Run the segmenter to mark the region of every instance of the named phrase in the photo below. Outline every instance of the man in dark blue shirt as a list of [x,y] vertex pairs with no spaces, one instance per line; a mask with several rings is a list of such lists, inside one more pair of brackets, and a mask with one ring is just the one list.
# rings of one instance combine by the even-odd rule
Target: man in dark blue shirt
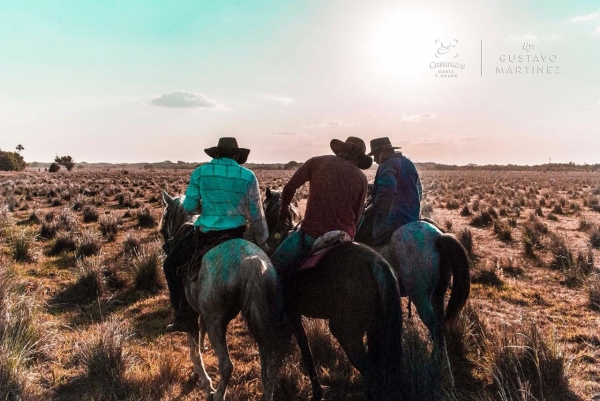
[[370,154],[379,165],[376,175],[371,196],[372,203],[365,213],[356,236],[356,240],[370,245],[377,245],[386,242],[394,231],[404,224],[417,221],[420,215],[420,203],[422,195],[422,187],[418,173],[412,161],[396,151],[400,147],[393,147],[389,139],[385,137],[375,139],[370,142],[371,150]]

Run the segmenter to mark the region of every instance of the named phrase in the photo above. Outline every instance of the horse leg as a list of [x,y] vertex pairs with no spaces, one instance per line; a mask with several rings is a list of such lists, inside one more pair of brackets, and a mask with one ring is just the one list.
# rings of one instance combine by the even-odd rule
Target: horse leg
[[372,358],[366,351],[363,341],[364,332],[350,325],[346,322],[330,319],[329,326],[332,334],[337,340],[345,352],[352,365],[362,374],[367,384],[368,394],[370,400],[375,392],[376,367]]
[[218,363],[221,379],[218,384],[214,398],[214,401],[223,401],[225,398],[225,392],[233,370],[233,365],[230,358],[226,340],[226,330],[228,322],[223,316],[218,316],[205,322],[207,323],[207,333],[212,346],[218,359]]
[[202,315],[200,315],[199,322],[199,338],[200,338],[199,342],[199,346],[201,350],[207,350],[208,348],[209,347],[205,347],[205,338],[207,329],[206,324]]
[[443,334],[441,325],[436,316],[430,298],[423,294],[415,294],[410,296],[421,320],[425,325],[427,327],[433,342],[433,347],[432,354],[433,366],[436,372],[436,377],[440,378],[436,384],[435,393],[439,394],[441,389],[441,384],[440,367],[446,362],[441,359],[443,355],[443,343]]
[[212,382],[205,369],[203,361],[201,349],[198,349],[198,341],[199,333],[196,331],[192,332],[188,332],[187,337],[190,355],[190,357],[194,366],[194,372],[192,378],[200,380],[200,386],[207,390],[209,397],[213,394],[215,390],[212,384]]
[[312,354],[304,328],[302,324],[300,316],[294,316],[291,320],[292,328],[295,336],[296,336],[303,360],[303,361],[308,372],[312,387],[313,396],[312,401],[318,401],[322,399],[323,391],[317,375]]
[[261,369],[261,377],[263,385],[264,397],[264,401],[272,401],[273,399],[276,382],[277,365],[276,356],[271,353],[268,353],[264,346],[259,345],[259,350]]
[[454,389],[454,380],[449,357],[448,354],[444,335],[443,328],[439,322],[442,322],[444,317],[444,301],[445,293],[433,293],[432,300],[433,309],[438,323],[436,329],[436,334],[434,337],[434,346],[436,346],[441,354],[439,357],[443,358],[443,362],[448,372],[451,386]]

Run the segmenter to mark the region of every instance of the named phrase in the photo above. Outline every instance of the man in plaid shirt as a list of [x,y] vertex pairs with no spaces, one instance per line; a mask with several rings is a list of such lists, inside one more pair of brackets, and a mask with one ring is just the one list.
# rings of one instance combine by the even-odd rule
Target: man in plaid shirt
[[177,245],[169,254],[165,260],[163,267],[169,288],[171,305],[176,312],[175,322],[166,327],[168,332],[180,331],[185,332],[198,330],[198,315],[188,304],[183,288],[182,278],[177,276],[177,268],[189,261],[196,249],[194,238],[196,234],[201,245],[215,239],[226,235],[232,238],[244,238],[247,222],[249,226],[248,237],[261,247],[265,247],[268,231],[261,203],[258,182],[253,172],[240,165],[246,162],[250,150],[238,147],[236,138],[221,138],[217,146],[204,150],[212,158],[211,162],[197,167],[192,174],[183,205],[184,209],[191,213],[201,208],[201,215],[194,223],[194,231],[183,237]]

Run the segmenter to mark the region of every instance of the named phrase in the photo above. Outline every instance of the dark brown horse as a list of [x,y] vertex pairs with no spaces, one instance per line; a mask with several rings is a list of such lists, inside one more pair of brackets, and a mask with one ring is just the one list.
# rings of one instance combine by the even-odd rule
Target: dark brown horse
[[[301,316],[328,319],[331,332],[345,351],[350,361],[366,380],[369,399],[380,401],[389,400],[401,400],[402,349],[401,342],[402,319],[400,308],[400,296],[396,278],[390,265],[377,253],[367,246],[352,242],[348,242],[336,246],[323,257],[316,268],[299,271],[288,288],[286,302],[289,316],[305,363],[307,367],[313,390],[313,400],[321,400],[322,392],[305,332],[301,322]],[[287,233],[275,227],[277,219],[272,218],[280,207],[268,204],[272,198],[269,190],[264,206],[271,236],[283,239]],[[366,333],[367,349],[363,340]]]

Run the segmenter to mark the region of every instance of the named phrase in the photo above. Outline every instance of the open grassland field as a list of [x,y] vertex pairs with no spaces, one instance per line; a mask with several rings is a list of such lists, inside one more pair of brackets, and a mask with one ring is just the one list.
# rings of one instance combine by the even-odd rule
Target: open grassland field
[[[162,188],[173,195],[185,192],[190,171],[82,171],[55,174],[30,172],[0,174],[0,400],[92,400],[204,399],[204,393],[188,380],[192,369],[184,334],[165,334],[164,327],[170,322],[171,312],[161,266],[164,258],[157,229],[163,209],[160,199]],[[441,387],[442,400],[590,400],[600,393],[600,272],[595,263],[600,257],[600,173],[490,172],[423,172],[423,215],[434,219],[460,239],[470,253],[473,262],[471,298],[458,323],[445,333],[456,383],[453,390],[445,373]],[[309,321],[307,327],[320,375],[330,400],[364,400],[363,380],[350,364],[322,321]],[[404,384],[414,399],[431,399],[434,387],[430,359],[431,341],[415,313],[408,319],[407,301],[403,299]],[[262,394],[258,353],[239,317],[229,326],[228,337],[234,370],[227,396],[231,400],[259,400]],[[296,352],[287,359],[275,396],[277,400],[308,400],[311,389]],[[256,171],[264,195],[265,186],[281,189],[294,171]],[[209,343],[204,355],[209,375],[218,381],[216,359]],[[298,191],[297,200],[301,213],[305,205],[308,187]]]

